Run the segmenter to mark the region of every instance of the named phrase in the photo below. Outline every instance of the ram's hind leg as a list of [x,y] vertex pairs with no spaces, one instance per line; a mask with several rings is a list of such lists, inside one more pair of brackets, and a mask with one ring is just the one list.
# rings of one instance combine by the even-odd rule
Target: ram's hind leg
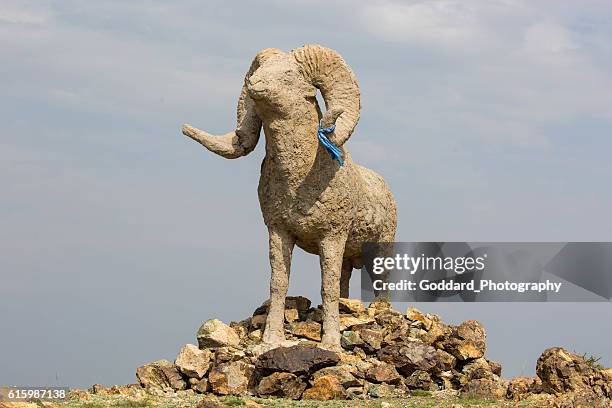
[[340,279],[346,236],[325,237],[320,244],[320,261],[322,277],[321,292],[323,310],[322,345],[335,349],[340,349],[339,312]]
[[343,259],[340,281],[340,298],[349,298],[350,294],[350,281],[352,273],[353,267],[350,259]]
[[291,261],[292,253],[295,242],[292,236],[283,230],[272,227],[269,227],[269,255],[271,268],[270,295],[270,303],[263,337],[263,341],[268,344],[279,345],[285,340],[284,331],[284,320],[285,298],[288,289]]

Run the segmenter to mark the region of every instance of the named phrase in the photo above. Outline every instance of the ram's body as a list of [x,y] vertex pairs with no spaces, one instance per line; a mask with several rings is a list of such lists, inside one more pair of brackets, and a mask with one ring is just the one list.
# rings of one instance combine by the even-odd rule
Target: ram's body
[[[287,290],[292,250],[295,244],[308,252],[320,255],[322,269],[323,343],[333,346],[339,346],[338,313],[338,297],[348,295],[348,284],[353,267],[361,267],[360,251],[362,242],[393,242],[396,230],[396,208],[394,199],[383,179],[372,171],[353,163],[344,146],[359,119],[360,99],[359,88],[352,72],[335,51],[318,46],[305,46],[288,53],[273,49],[262,50],[256,57],[247,75],[238,106],[238,125],[236,131],[219,138],[185,125],[182,132],[201,143],[210,150],[227,158],[235,158],[247,154],[255,148],[262,125],[266,140],[266,150],[258,191],[262,213],[270,234],[270,259],[272,270],[270,306],[263,339],[274,346],[284,341],[283,322],[284,301]],[[317,140],[317,131],[320,120],[326,127],[335,123],[336,128],[329,138],[342,150],[344,165],[340,166]],[[317,103],[315,87],[321,90],[327,109],[323,116]]]

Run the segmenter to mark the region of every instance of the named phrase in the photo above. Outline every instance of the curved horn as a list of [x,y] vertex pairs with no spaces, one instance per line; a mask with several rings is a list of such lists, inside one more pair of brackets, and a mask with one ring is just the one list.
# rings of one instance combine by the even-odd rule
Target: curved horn
[[187,136],[200,143],[206,148],[212,152],[226,158],[231,159],[237,158],[248,154],[253,151],[259,139],[262,122],[255,112],[254,105],[254,101],[249,97],[246,86],[246,81],[259,67],[266,59],[273,55],[280,53],[280,50],[271,48],[260,51],[255,57],[245,77],[245,83],[242,88],[237,107],[237,125],[236,130],[221,136],[215,136],[186,124],[182,126],[182,133]]
[[327,110],[341,110],[342,114],[337,118],[335,131],[330,139],[338,146],[343,145],[351,135],[359,119],[360,111],[360,93],[357,81],[352,71],[340,55],[334,50],[317,45],[306,45],[291,52],[297,62],[304,77],[321,91]]

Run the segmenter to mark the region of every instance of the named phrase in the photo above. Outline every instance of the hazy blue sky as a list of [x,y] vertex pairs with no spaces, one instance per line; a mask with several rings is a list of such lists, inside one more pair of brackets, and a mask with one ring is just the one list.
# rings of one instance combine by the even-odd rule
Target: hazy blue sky
[[[362,93],[362,117],[348,147],[356,161],[384,175],[398,200],[400,241],[612,241],[612,162],[612,5],[609,1],[509,0],[487,1],[266,1],[256,2],[25,1],[1,0],[0,5],[0,283],[0,384],[41,385],[59,383],[77,386],[133,382],[135,367],[158,358],[173,359],[182,344],[193,341],[201,321],[215,317],[228,321],[243,319],[268,296],[267,234],[255,195],[264,143],[248,157],[232,161],[217,158],[180,134],[179,125],[185,121],[217,134],[234,129],[236,97],[253,56],[263,47],[289,49],[316,42],[338,50],[357,74]],[[489,357],[503,362],[506,376],[532,373],[540,351],[557,345],[602,356],[605,364],[612,365],[611,304],[455,304],[418,305],[452,322],[479,318],[489,330]],[[290,292],[319,300],[318,260],[297,250]],[[356,272],[352,295],[359,295]]]

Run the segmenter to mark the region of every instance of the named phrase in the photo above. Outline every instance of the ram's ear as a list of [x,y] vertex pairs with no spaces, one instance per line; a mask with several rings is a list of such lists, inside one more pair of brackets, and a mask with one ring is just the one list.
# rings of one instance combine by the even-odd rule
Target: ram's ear
[[182,133],[200,143],[206,148],[214,153],[226,158],[232,159],[244,156],[253,151],[256,146],[259,139],[262,124],[260,119],[255,112],[254,101],[249,97],[246,86],[246,81],[259,67],[265,60],[271,56],[283,52],[277,49],[266,49],[259,52],[255,57],[245,77],[245,79],[238,102],[237,111],[237,123],[236,130],[221,136],[215,136],[186,124],[182,126]]
[[317,45],[306,45],[291,52],[305,78],[314,86],[320,90],[327,110],[339,109],[343,111],[337,118],[335,131],[328,138],[338,146],[344,144],[351,135],[359,119],[360,106],[360,92],[355,76],[350,68],[336,51]]

